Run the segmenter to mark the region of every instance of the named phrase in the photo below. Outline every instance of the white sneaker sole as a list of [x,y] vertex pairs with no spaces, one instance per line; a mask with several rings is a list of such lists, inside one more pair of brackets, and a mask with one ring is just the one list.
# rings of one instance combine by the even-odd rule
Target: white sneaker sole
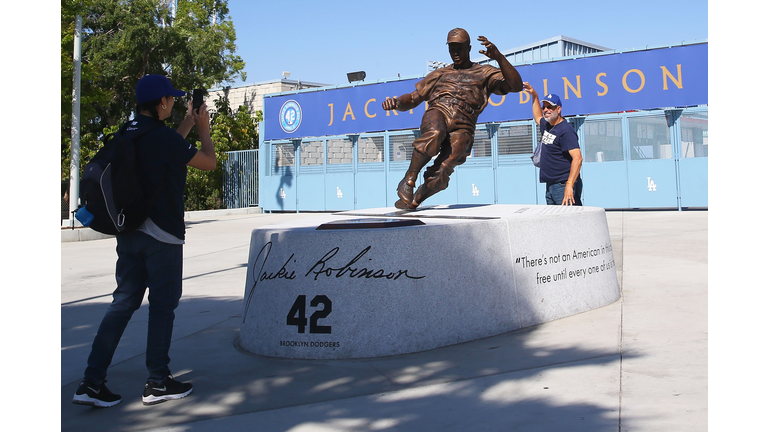
[[142,396],[142,400],[144,405],[151,405],[158,404],[164,402],[168,400],[175,400],[183,398],[187,396],[192,392],[193,388],[186,392],[178,394],[171,394],[160,396],[152,396],[154,395],[146,396]]
[[120,403],[121,399],[113,402],[109,402],[96,399],[89,397],[86,393],[81,395],[75,395],[73,398],[73,403],[76,404],[85,405],[103,408],[111,407]]

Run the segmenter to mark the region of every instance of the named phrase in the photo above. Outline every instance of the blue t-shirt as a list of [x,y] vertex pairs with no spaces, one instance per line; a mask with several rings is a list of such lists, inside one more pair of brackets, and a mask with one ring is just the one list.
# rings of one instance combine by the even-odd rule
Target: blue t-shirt
[[[146,133],[135,140],[137,162],[139,174],[142,179],[142,185],[148,197],[152,197],[158,187],[162,184],[162,189],[156,199],[150,217],[155,224],[163,230],[182,240],[185,235],[184,212],[184,196],[187,173],[187,164],[197,152],[196,147],[188,142],[172,128],[163,125],[155,128]],[[126,130],[126,136],[130,137],[140,133],[157,121],[144,115],[137,114],[134,119],[128,122]]]
[[570,173],[572,157],[568,151],[579,148],[578,139],[576,132],[568,122],[564,120],[554,126],[550,125],[543,117],[540,121],[540,130],[542,137],[541,145],[543,145],[541,152],[540,171],[540,183],[566,182]]

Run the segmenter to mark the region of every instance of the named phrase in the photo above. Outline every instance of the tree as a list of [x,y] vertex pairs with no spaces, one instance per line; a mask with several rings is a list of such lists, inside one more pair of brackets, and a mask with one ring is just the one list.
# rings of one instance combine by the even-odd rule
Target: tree
[[[263,120],[262,111],[256,111],[254,118],[249,114],[246,106],[242,105],[235,111],[231,110],[228,98],[228,92],[225,88],[224,94],[215,103],[214,112],[211,122],[211,138],[215,144],[217,155],[217,166],[215,170],[209,171],[189,170],[187,178],[185,206],[188,211],[195,210],[214,209],[223,208],[222,194],[223,190],[223,164],[227,159],[227,152],[240,150],[257,149],[259,140],[257,130],[259,121]],[[187,138],[191,142],[200,143],[194,129]]]
[[[62,179],[68,179],[71,138],[71,104],[73,68],[72,63],[74,20],[77,14],[82,15],[81,130],[81,170],[98,147],[100,138],[118,128],[131,114],[135,107],[135,87],[139,79],[146,74],[164,74],[169,76],[175,88],[190,91],[194,88],[212,88],[218,83],[233,83],[238,76],[243,82],[246,78],[243,60],[235,54],[236,32],[230,19],[226,0],[195,0],[179,1],[175,22],[171,16],[168,0],[62,0],[61,16],[62,42],[61,87],[62,107],[61,115]],[[186,100],[175,104],[171,122],[177,125],[186,113]]]

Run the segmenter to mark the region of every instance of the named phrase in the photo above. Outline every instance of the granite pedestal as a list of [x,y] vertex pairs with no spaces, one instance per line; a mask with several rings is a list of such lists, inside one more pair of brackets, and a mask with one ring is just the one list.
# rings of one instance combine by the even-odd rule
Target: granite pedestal
[[421,351],[482,338],[588,311],[618,301],[620,294],[605,213],[602,208],[522,205],[453,206],[431,206],[412,211],[385,208],[321,214],[292,222],[261,227],[252,232],[239,345],[247,351],[261,355],[287,358],[324,359],[377,357]]

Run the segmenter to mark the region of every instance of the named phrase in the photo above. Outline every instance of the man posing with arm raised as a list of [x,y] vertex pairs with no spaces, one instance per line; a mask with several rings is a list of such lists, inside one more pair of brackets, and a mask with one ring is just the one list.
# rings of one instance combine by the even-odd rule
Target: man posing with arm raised
[[578,137],[574,129],[561,115],[562,105],[559,97],[554,94],[548,94],[540,104],[538,95],[529,83],[525,82],[523,86],[525,91],[531,94],[533,117],[539,127],[542,137],[541,143],[540,182],[546,184],[546,199],[548,205],[576,205],[581,206],[582,181],[580,175],[580,170],[583,159],[579,148]]
[[[510,92],[520,92],[523,88],[522,79],[517,71],[490,41],[483,36],[477,37],[486,49],[478,51],[499,63],[499,68],[470,62],[469,55],[471,47],[469,34],[463,29],[455,28],[448,33],[447,43],[453,64],[433,71],[416,84],[416,90],[412,93],[385,100],[382,105],[384,110],[409,111],[426,100],[429,106],[423,117],[420,128],[421,134],[413,143],[414,149],[409,168],[397,188],[399,199],[394,206],[401,209],[414,209],[428,197],[447,188],[449,179],[456,166],[461,165],[471,153],[477,119],[487,105],[490,94],[504,95]],[[420,171],[434,156],[438,156],[433,165],[426,169],[423,183],[414,194],[415,181]]]

